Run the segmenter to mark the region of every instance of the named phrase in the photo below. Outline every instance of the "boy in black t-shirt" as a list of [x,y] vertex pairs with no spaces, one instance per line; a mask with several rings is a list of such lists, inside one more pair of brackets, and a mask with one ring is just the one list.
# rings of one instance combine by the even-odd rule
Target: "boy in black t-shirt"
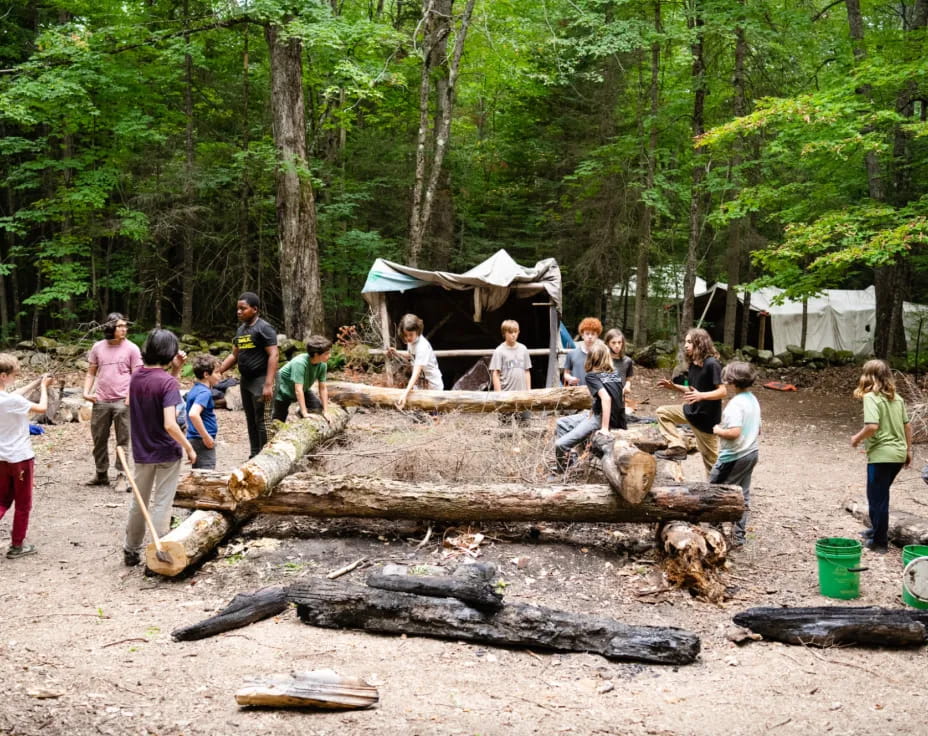
[[248,431],[251,457],[259,453],[268,440],[272,424],[273,402],[278,361],[277,335],[273,327],[259,316],[259,300],[257,295],[251,292],[244,292],[237,301],[237,314],[240,324],[233,341],[233,351],[222,363],[219,370],[223,373],[237,363],[241,376],[241,397]]
[[668,449],[654,454],[664,459],[683,459],[686,455],[685,443],[677,425],[690,424],[708,475],[717,460],[719,449],[719,439],[713,432],[714,426],[720,422],[722,413],[721,403],[727,392],[721,378],[722,367],[712,339],[704,329],[695,328],[688,331],[684,339],[684,352],[688,365],[687,375],[675,377],[673,382],[666,379],[659,380],[658,386],[675,390],[683,394],[683,405],[660,406],[656,412],[660,432],[669,442]]

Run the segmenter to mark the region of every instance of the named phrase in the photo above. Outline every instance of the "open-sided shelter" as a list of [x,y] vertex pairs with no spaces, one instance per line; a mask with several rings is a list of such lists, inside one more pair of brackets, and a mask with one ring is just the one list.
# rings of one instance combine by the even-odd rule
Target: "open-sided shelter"
[[562,284],[560,270],[554,259],[544,259],[530,268],[516,263],[505,250],[500,250],[488,259],[462,274],[418,269],[382,259],[375,259],[361,293],[371,307],[381,331],[384,349],[392,345],[405,350],[403,343],[397,344],[397,323],[405,313],[414,313],[424,320],[424,333],[437,353],[446,389],[468,370],[481,355],[489,355],[502,340],[500,327],[503,320],[514,319],[520,324],[520,341],[532,351],[532,386],[549,387],[558,385],[557,346]]

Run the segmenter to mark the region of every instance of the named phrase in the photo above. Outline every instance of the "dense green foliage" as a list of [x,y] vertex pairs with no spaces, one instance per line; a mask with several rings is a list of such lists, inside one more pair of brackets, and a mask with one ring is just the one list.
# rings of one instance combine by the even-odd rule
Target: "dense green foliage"
[[[424,266],[464,270],[503,247],[522,263],[555,256],[565,273],[566,322],[589,313],[628,327],[634,303],[615,298],[635,272],[643,213],[650,212],[650,267],[681,263],[686,253],[692,198],[700,197],[697,273],[708,281],[727,281],[726,256],[735,222],[746,254],[739,281],[779,285],[798,299],[826,288],[873,284],[874,269],[904,263],[906,296],[928,302],[924,273],[928,226],[928,40],[919,20],[927,0],[862,1],[864,37],[853,39],[846,4],[815,0],[685,0],[481,0],[471,22],[457,85],[447,169],[450,188],[439,204],[452,224],[450,241],[423,252]],[[307,136],[316,212],[320,264],[328,329],[364,318],[360,289],[373,258],[404,259],[414,172],[422,56],[421,4],[396,0],[323,0],[210,3],[199,0],[13,0],[0,20],[0,318],[8,339],[90,322],[117,308],[141,323],[180,324],[183,293],[192,290],[194,330],[222,330],[233,319],[232,301],[243,288],[260,291],[271,319],[281,325],[270,74],[264,24],[279,24],[303,43]],[[697,33],[704,44],[707,135],[693,141],[693,49]],[[651,67],[659,59],[656,115],[651,115]],[[880,162],[883,187],[876,196],[867,162]],[[652,332],[675,330],[653,311]],[[183,271],[184,247],[193,249],[192,275]],[[736,39],[741,37],[747,54],[736,68]],[[736,116],[738,94],[747,108]]]

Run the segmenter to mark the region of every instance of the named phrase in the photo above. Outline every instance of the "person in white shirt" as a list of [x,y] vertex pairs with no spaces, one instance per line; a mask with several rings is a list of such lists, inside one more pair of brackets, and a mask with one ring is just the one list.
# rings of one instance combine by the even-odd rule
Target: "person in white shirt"
[[443,390],[444,386],[441,372],[438,366],[438,362],[430,343],[422,334],[424,327],[423,321],[417,316],[413,314],[406,314],[400,319],[399,330],[407,346],[408,356],[404,356],[391,347],[388,351],[389,356],[412,360],[412,371],[409,381],[400,398],[396,403],[398,408],[403,409],[410,393],[421,379],[425,382],[426,386],[429,390]]

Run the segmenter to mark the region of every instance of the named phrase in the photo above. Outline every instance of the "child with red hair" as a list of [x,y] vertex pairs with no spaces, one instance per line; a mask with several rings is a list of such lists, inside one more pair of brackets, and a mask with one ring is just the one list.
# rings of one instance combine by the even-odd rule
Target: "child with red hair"
[[563,380],[565,386],[581,386],[586,385],[585,378],[586,374],[585,367],[588,355],[593,345],[602,333],[603,328],[600,320],[594,317],[586,317],[580,323],[578,329],[582,342],[565,357]]

